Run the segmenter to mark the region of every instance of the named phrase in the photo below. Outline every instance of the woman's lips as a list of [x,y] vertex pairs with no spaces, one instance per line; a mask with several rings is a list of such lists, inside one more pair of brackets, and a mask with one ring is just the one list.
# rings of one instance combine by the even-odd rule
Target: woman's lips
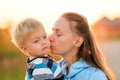
[[51,51],[53,48],[53,46],[50,46]]

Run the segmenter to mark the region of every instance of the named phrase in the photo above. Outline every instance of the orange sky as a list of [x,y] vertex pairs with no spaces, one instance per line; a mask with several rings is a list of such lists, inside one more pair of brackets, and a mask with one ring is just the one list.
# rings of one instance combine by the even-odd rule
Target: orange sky
[[6,26],[6,22],[7,20],[11,20],[15,22],[21,19],[22,18],[29,17],[33,17],[38,19],[44,24],[45,28],[48,32],[50,32],[53,25],[55,21],[58,17],[61,14],[65,12],[77,12],[86,16],[90,24],[92,24],[98,19],[102,16],[104,15],[112,19],[115,17],[120,17],[120,0],[0,0],[0,25],[1,27],[5,27]]

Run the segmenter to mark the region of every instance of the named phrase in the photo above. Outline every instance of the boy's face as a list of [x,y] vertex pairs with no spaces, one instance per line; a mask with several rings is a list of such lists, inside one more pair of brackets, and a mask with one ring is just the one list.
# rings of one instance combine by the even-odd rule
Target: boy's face
[[50,43],[44,30],[45,29],[41,30],[38,32],[38,31],[29,35],[26,40],[24,47],[24,50],[27,54],[28,52],[31,57],[35,57],[39,56],[39,57],[47,55],[46,54],[46,53],[50,47]]

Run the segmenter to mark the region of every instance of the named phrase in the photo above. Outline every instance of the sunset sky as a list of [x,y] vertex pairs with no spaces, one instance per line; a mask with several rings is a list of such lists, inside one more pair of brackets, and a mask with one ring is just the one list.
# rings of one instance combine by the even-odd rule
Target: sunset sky
[[62,13],[67,12],[76,12],[82,14],[87,17],[88,20],[90,24],[92,24],[97,21],[97,20],[103,16],[107,16],[108,18],[113,19],[116,17],[120,17],[120,0],[0,0],[0,24],[1,28],[5,27],[7,25],[6,22],[11,20],[15,22],[16,22],[23,18],[28,17],[33,17],[38,19],[42,22],[45,27],[45,29],[49,32],[50,32],[53,25],[55,21]]

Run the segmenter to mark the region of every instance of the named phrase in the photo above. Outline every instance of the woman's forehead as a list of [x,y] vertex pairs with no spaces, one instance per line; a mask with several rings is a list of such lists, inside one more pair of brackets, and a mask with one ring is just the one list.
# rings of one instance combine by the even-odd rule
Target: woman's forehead
[[64,18],[59,18],[56,22],[53,27],[53,30],[57,30],[57,31],[61,30],[65,30],[69,28],[69,22]]

